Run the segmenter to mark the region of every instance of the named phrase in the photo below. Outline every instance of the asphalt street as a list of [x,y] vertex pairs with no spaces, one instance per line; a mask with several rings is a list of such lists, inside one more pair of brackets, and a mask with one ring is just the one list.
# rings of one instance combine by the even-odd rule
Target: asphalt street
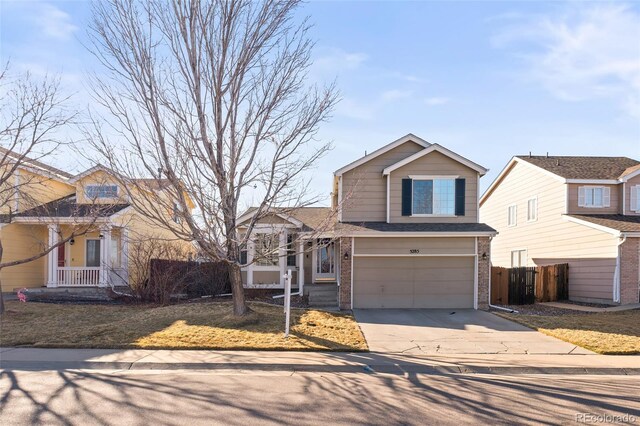
[[33,371],[5,370],[0,372],[0,423],[4,425],[38,424],[103,425],[182,425],[219,424],[236,425],[275,424],[317,424],[382,425],[405,424],[568,424],[595,419],[624,420],[640,424],[640,383],[635,376],[575,375],[417,374],[384,374],[373,372],[354,373],[221,370],[210,371],[112,370],[87,370]]

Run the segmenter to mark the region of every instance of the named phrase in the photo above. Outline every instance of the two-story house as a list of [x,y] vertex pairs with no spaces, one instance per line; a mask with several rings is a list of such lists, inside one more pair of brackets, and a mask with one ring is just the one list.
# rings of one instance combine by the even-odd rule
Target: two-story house
[[500,232],[492,242],[493,265],[506,267],[535,266],[563,263],[569,263],[569,298],[574,301],[627,304],[639,302],[640,210],[640,162],[624,157],[530,156],[515,156],[481,197],[480,204],[481,219]]
[[[332,208],[301,208],[292,212],[273,211],[273,220],[266,220],[254,229],[247,252],[247,263],[242,272],[245,285],[250,288],[282,287],[285,269],[293,269],[293,284],[301,291],[306,286],[334,288],[340,309],[368,308],[487,308],[490,268],[490,238],[496,234],[493,228],[479,222],[478,195],[479,179],[487,172],[485,168],[439,145],[430,143],[414,135],[409,134],[339,169],[333,175]],[[237,221],[242,224],[256,211],[251,209]],[[295,240],[298,247],[292,247],[286,242]]]
[[[125,284],[129,275],[130,243],[157,239],[170,240],[185,247],[190,247],[190,243],[178,241],[165,230],[138,214],[131,205],[129,198],[134,193],[125,190],[121,183],[107,167],[97,166],[77,175],[73,175],[43,162],[26,158],[12,177],[11,184],[15,191],[0,207],[0,236],[4,250],[2,263],[38,257],[31,261],[2,269],[0,276],[3,291],[14,291],[21,288],[48,287],[102,287]],[[162,181],[140,180],[155,194],[162,193]],[[44,256],[37,257],[40,252],[56,246]],[[166,211],[169,218],[174,212]],[[9,157],[13,154],[5,150]],[[58,243],[70,239],[63,244]]]

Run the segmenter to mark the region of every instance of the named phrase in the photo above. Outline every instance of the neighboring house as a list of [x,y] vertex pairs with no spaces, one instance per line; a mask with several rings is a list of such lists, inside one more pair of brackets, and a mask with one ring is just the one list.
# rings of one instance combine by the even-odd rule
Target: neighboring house
[[569,263],[569,298],[576,301],[627,304],[639,301],[640,182],[640,162],[624,157],[529,156],[515,156],[483,195],[480,202],[482,220],[500,232],[492,241],[493,266],[513,267]]
[[[490,238],[496,234],[492,228],[478,222],[478,195],[479,179],[487,172],[485,168],[439,145],[429,143],[419,137],[409,134],[341,168],[334,173],[332,199],[332,208],[301,208],[293,211],[273,210],[270,217],[263,218],[254,230],[246,255],[247,265],[243,269],[243,278],[247,288],[282,288],[284,272],[291,267],[293,271],[293,285],[306,294],[317,288],[334,288],[336,301],[342,309],[365,308],[486,308],[488,304],[488,291],[490,268]],[[257,209],[251,209],[237,220],[241,224],[257,213]]]
[[[20,188],[8,203],[0,207],[0,237],[4,246],[3,263],[28,258],[57,243],[61,235],[71,235],[71,227],[83,227],[89,231],[72,239],[51,251],[46,255],[30,262],[5,268],[0,273],[3,291],[13,291],[20,288],[47,287],[82,287],[120,285],[127,281],[129,273],[128,258],[129,243],[138,241],[171,236],[136,213],[129,203],[127,192],[115,178],[110,170],[101,166],[97,166],[75,176],[41,162],[27,159],[14,176],[14,185]],[[150,191],[157,193],[162,192],[162,181],[148,181]]]

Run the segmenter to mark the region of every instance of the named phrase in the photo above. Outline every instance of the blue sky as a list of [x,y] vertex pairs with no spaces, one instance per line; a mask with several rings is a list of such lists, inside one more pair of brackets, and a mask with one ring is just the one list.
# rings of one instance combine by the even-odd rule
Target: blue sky
[[[527,153],[561,155],[622,155],[640,159],[640,3],[581,1],[562,2],[522,1],[324,2],[309,2],[299,11],[301,17],[308,14],[315,25],[311,33],[317,40],[311,79],[330,81],[336,78],[342,98],[330,122],[322,127],[320,137],[335,144],[334,150],[319,162],[313,173],[314,189],[328,194],[333,170],[409,132],[446,147],[491,169],[481,182],[485,189],[512,155]],[[85,1],[13,2],[3,0],[0,4],[0,55],[3,61],[10,59],[14,70],[29,70],[37,75],[47,72],[60,73],[64,90],[74,94],[73,102],[82,108],[89,102],[83,80],[97,65],[83,46],[91,6]],[[67,168],[79,167],[67,156],[59,156],[56,165]]]

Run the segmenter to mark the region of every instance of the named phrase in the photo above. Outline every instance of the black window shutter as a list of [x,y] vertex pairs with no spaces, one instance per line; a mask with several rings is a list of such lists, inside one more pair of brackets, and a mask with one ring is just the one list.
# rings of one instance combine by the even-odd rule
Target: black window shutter
[[242,249],[241,251],[240,249],[240,257],[239,262],[241,265],[245,265],[248,263],[247,256],[247,251],[246,249]]
[[463,178],[459,178],[455,180],[455,216],[465,216],[465,188],[466,180]]
[[402,179],[402,216],[411,216],[412,212],[412,179]]

